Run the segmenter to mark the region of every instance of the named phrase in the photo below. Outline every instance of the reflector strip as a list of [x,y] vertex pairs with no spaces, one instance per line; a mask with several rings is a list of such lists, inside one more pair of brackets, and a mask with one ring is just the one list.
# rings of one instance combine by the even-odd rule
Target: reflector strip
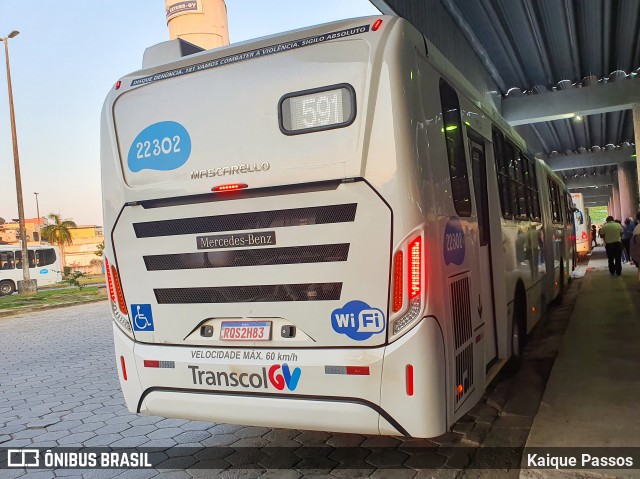
[[144,363],[144,367],[149,368],[171,368],[171,369],[175,368],[175,363],[174,361],[170,361],[148,360],[144,360],[143,365]]
[[411,365],[407,365],[406,368],[406,392],[408,396],[413,396],[414,394],[414,381],[413,366]]
[[349,375],[369,375],[369,367],[365,366],[347,366],[346,369],[346,373]]
[[121,366],[123,378],[126,382],[127,380],[127,376],[125,360],[123,356],[121,356]]
[[370,371],[368,366],[325,366],[325,374],[353,375],[370,375]]
[[377,19],[372,26],[372,31],[377,31],[381,25],[382,25],[383,21],[382,19]]

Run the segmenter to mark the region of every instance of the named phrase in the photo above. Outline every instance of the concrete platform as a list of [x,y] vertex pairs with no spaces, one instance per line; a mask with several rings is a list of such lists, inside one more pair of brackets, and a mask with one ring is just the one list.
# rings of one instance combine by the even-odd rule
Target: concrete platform
[[[610,276],[604,248],[598,246],[591,256],[583,278],[575,286],[579,287],[578,297],[542,399],[539,411],[534,420],[526,447],[640,447],[640,294],[635,266],[623,265],[622,276]],[[640,463],[635,470],[590,470],[579,473],[567,471],[568,475],[537,470],[523,470],[520,477],[629,477],[640,478]]]

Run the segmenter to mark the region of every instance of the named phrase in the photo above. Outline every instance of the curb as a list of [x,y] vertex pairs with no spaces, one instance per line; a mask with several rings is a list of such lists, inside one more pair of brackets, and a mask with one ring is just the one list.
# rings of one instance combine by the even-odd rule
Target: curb
[[22,308],[18,308],[0,311],[0,318],[9,317],[24,313],[38,312],[53,309],[57,309],[74,306],[85,304],[93,303],[103,301],[105,301],[109,298],[100,298],[98,299],[92,299],[84,301],[77,301],[65,303],[61,303],[48,305],[32,306]]

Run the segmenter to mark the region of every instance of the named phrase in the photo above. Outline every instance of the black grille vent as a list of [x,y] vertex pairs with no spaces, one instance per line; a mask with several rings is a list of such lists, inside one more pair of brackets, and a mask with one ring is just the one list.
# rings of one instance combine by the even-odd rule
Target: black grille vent
[[473,372],[474,361],[473,352],[473,335],[471,311],[470,286],[470,277],[468,273],[451,282],[450,287],[451,307],[453,319],[455,348],[456,352],[455,360],[456,368],[456,404],[460,403],[472,389],[474,383]]
[[137,223],[132,224],[137,238],[142,238],[194,234],[231,231],[252,230],[269,228],[350,222],[354,222],[357,204],[337,205],[279,210],[188,218]]
[[212,251],[193,253],[157,255],[143,256],[147,271],[175,270],[232,267],[238,267],[272,265],[332,262],[347,261],[349,249],[349,243],[292,247],[251,249],[227,251]]
[[312,283],[306,284],[260,285],[213,287],[177,288],[154,289],[156,299],[159,304],[215,303],[277,302],[298,301],[316,301],[339,300],[341,296],[342,283]]
[[456,391],[456,403],[460,401],[471,389],[474,383],[473,370],[473,343],[471,343],[456,356],[456,385],[462,385],[462,389]]
[[456,351],[472,337],[472,327],[470,303],[469,278],[470,277],[466,276],[451,283],[450,291],[451,297],[451,305],[453,316],[455,344]]

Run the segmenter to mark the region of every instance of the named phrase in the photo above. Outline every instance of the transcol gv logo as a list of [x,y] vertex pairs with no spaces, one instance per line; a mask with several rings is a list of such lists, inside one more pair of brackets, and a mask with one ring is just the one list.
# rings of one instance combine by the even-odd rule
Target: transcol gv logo
[[385,326],[385,317],[383,312],[379,309],[370,307],[368,304],[362,301],[355,300],[349,302],[342,308],[337,309],[332,312],[331,319],[332,326],[335,331],[340,334],[344,334],[350,338],[357,341],[362,341],[368,339],[375,334],[383,333]]
[[[291,370],[288,365],[285,363],[281,366],[277,364],[270,367],[268,374],[269,380],[274,387],[279,390],[283,390],[286,386],[290,391],[294,391],[298,384],[301,374],[300,368],[296,367]],[[283,373],[279,373],[280,369]]]
[[187,367],[191,372],[193,384],[199,386],[204,385],[222,387],[230,387],[235,388],[239,387],[247,389],[268,389],[270,384],[279,391],[283,391],[286,387],[289,391],[293,391],[297,388],[301,375],[301,369],[298,367],[291,368],[287,363],[275,364],[268,368],[264,367],[260,368],[259,372],[243,372],[231,371],[233,372],[207,370],[195,365],[188,365]]

